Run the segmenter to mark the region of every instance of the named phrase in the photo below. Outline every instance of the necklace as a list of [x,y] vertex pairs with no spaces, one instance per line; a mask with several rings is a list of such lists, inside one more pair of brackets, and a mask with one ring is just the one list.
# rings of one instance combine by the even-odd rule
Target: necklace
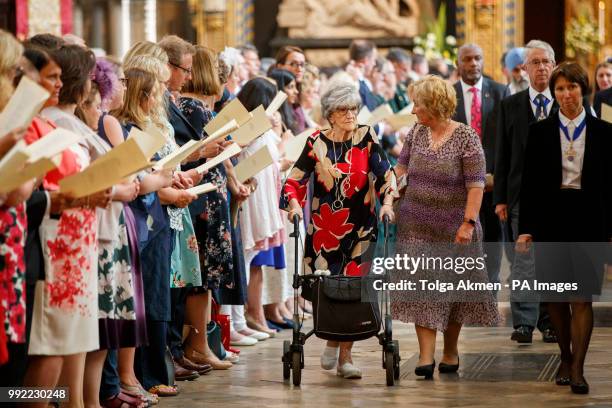
[[432,128],[429,128],[429,134],[430,148],[436,152],[441,146],[445,144],[452,134],[453,133],[449,131],[452,125],[452,121],[448,121],[446,125],[441,133],[441,135],[438,139],[434,141]]
[[[342,180],[342,172],[337,168],[338,160],[343,156],[344,143],[345,141],[340,143],[340,154],[336,155],[336,146],[335,133],[332,129],[330,136],[333,148],[333,171],[332,175],[334,182],[334,193],[335,199],[332,203],[332,210],[337,211],[343,208],[344,196],[345,198],[350,187],[350,181],[352,161],[349,161],[349,165],[347,175],[349,177]],[[346,153],[348,153],[353,146],[354,130],[351,134],[351,145]]]

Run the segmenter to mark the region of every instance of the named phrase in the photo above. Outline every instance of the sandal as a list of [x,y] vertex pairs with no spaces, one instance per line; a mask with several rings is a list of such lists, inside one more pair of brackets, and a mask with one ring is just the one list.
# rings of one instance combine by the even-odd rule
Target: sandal
[[122,392],[113,397],[104,401],[100,404],[105,408],[143,408],[147,405],[139,398],[134,397]]
[[157,395],[150,393],[143,388],[140,384],[136,385],[131,385],[120,383],[120,387],[122,392],[131,396],[135,397],[139,397],[145,401],[149,406],[153,405],[157,405],[159,402],[159,398]]
[[176,386],[172,386],[163,384],[159,384],[150,388],[148,391],[153,394],[157,395],[161,397],[165,397],[174,396],[178,395],[178,387]]

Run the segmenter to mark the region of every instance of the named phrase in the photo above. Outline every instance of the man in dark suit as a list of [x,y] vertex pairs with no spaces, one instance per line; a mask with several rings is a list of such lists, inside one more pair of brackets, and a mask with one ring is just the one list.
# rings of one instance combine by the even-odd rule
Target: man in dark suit
[[483,77],[483,51],[477,44],[466,44],[459,48],[457,66],[460,78],[454,86],[457,97],[457,106],[453,120],[472,126],[480,136],[485,154],[487,181],[479,215],[483,230],[484,237],[487,269],[490,282],[499,282],[499,273],[502,255],[502,233],[500,221],[494,212],[493,197],[493,176],[495,165],[495,146],[497,127],[497,114],[500,102],[509,93],[506,86]]
[[612,106],[612,88],[598,92],[595,96],[593,106],[598,118],[601,118],[601,111],[602,103]]
[[357,71],[359,84],[359,93],[362,100],[362,104],[372,111],[379,105],[372,90],[372,85],[368,79],[375,65],[377,54],[377,49],[373,42],[366,40],[353,40],[350,45],[349,50],[350,62]]
[[[552,47],[543,41],[533,40],[526,44],[525,65],[530,81],[530,87],[501,101],[499,112],[494,177],[494,197],[495,211],[499,218],[509,229],[509,238],[516,241],[518,230],[519,200],[525,149],[529,125],[548,116],[557,111],[558,107],[549,90],[549,79],[555,64],[555,56]],[[532,330],[537,326],[542,332],[544,342],[555,342],[556,338],[547,314],[541,312],[537,297],[523,293],[514,292],[511,305],[514,330],[511,339],[521,343],[532,343]],[[534,266],[533,257],[528,255],[514,256],[513,251],[508,251],[512,260],[511,279],[526,280],[534,278]]]

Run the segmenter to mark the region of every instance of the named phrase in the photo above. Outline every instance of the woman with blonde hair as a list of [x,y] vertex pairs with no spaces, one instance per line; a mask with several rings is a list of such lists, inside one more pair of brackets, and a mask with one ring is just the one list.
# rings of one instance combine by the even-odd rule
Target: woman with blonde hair
[[[395,170],[398,179],[405,175],[407,180],[406,194],[400,199],[398,220],[397,255],[421,256],[424,251],[429,256],[438,251],[448,256],[446,249],[450,249],[453,257],[464,256],[476,259],[483,256],[482,241],[482,229],[478,216],[485,184],[485,166],[484,153],[478,136],[472,128],[451,119],[457,104],[454,88],[441,78],[430,75],[410,85],[409,91],[414,103],[413,111],[418,121],[408,134]],[[415,370],[416,375],[431,379],[435,366],[434,356],[437,330],[444,332],[444,351],[438,370],[442,373],[456,372],[459,366],[458,338],[463,324],[492,325],[498,321],[497,308],[492,294],[488,292],[468,295],[462,291],[463,298],[431,292],[417,291],[410,299],[402,298],[402,294],[398,292],[391,295],[394,318],[415,324],[420,350],[419,361]],[[449,280],[458,276],[454,271],[426,270],[417,270],[413,278],[420,279],[432,278]],[[486,268],[472,270],[467,276],[473,282],[488,282]],[[403,274],[400,270],[395,276]]]

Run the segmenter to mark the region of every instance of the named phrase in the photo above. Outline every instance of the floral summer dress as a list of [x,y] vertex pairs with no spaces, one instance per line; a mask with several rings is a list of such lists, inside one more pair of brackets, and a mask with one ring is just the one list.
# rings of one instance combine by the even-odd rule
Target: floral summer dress
[[[175,288],[196,286],[202,286],[200,267],[198,243],[196,238],[190,213],[188,208],[178,208],[171,206],[167,207],[171,229],[174,230],[175,242],[171,258],[171,266],[170,287]],[[179,148],[174,139],[174,131],[171,125],[167,122],[168,138],[167,143],[163,146],[159,153],[160,159],[170,154]],[[180,164],[176,169],[180,171]]]
[[[45,262],[45,280],[36,283],[32,325],[30,337],[29,355],[64,355],[97,350],[99,346],[98,313],[98,284],[97,267],[98,260],[97,229],[98,223],[95,210],[84,208],[64,210],[58,220],[47,216],[39,229]],[[66,151],[73,155],[73,160],[65,162],[73,164],[63,169],[63,177],[76,173],[88,166],[91,159],[88,153],[80,146]],[[42,113],[62,127],[71,128],[71,122],[77,118],[55,108],[47,108]]]
[[382,202],[385,196],[393,192],[394,176],[387,159],[372,128],[368,126],[359,126],[352,139],[342,142],[334,142],[328,137],[330,130],[318,131],[309,137],[304,149],[285,182],[281,196],[280,208],[288,210],[290,200],[295,197],[303,206],[305,199],[308,181],[311,176],[315,177],[312,205],[312,215],[307,231],[305,247],[304,274],[313,273],[317,270],[328,270],[335,275],[361,276],[368,273],[377,235],[377,222],[375,210],[375,195]]
[[[189,206],[192,217],[196,235],[199,243],[203,286],[204,289],[217,289],[222,285],[232,285],[233,261],[230,216],[230,208],[227,185],[227,177],[224,164],[222,163],[207,171],[200,184],[212,183],[219,188],[215,191],[203,194]],[[205,108],[201,101],[193,98],[182,97],[178,105],[182,113],[197,131],[202,134],[204,126],[214,117],[214,113]]]

